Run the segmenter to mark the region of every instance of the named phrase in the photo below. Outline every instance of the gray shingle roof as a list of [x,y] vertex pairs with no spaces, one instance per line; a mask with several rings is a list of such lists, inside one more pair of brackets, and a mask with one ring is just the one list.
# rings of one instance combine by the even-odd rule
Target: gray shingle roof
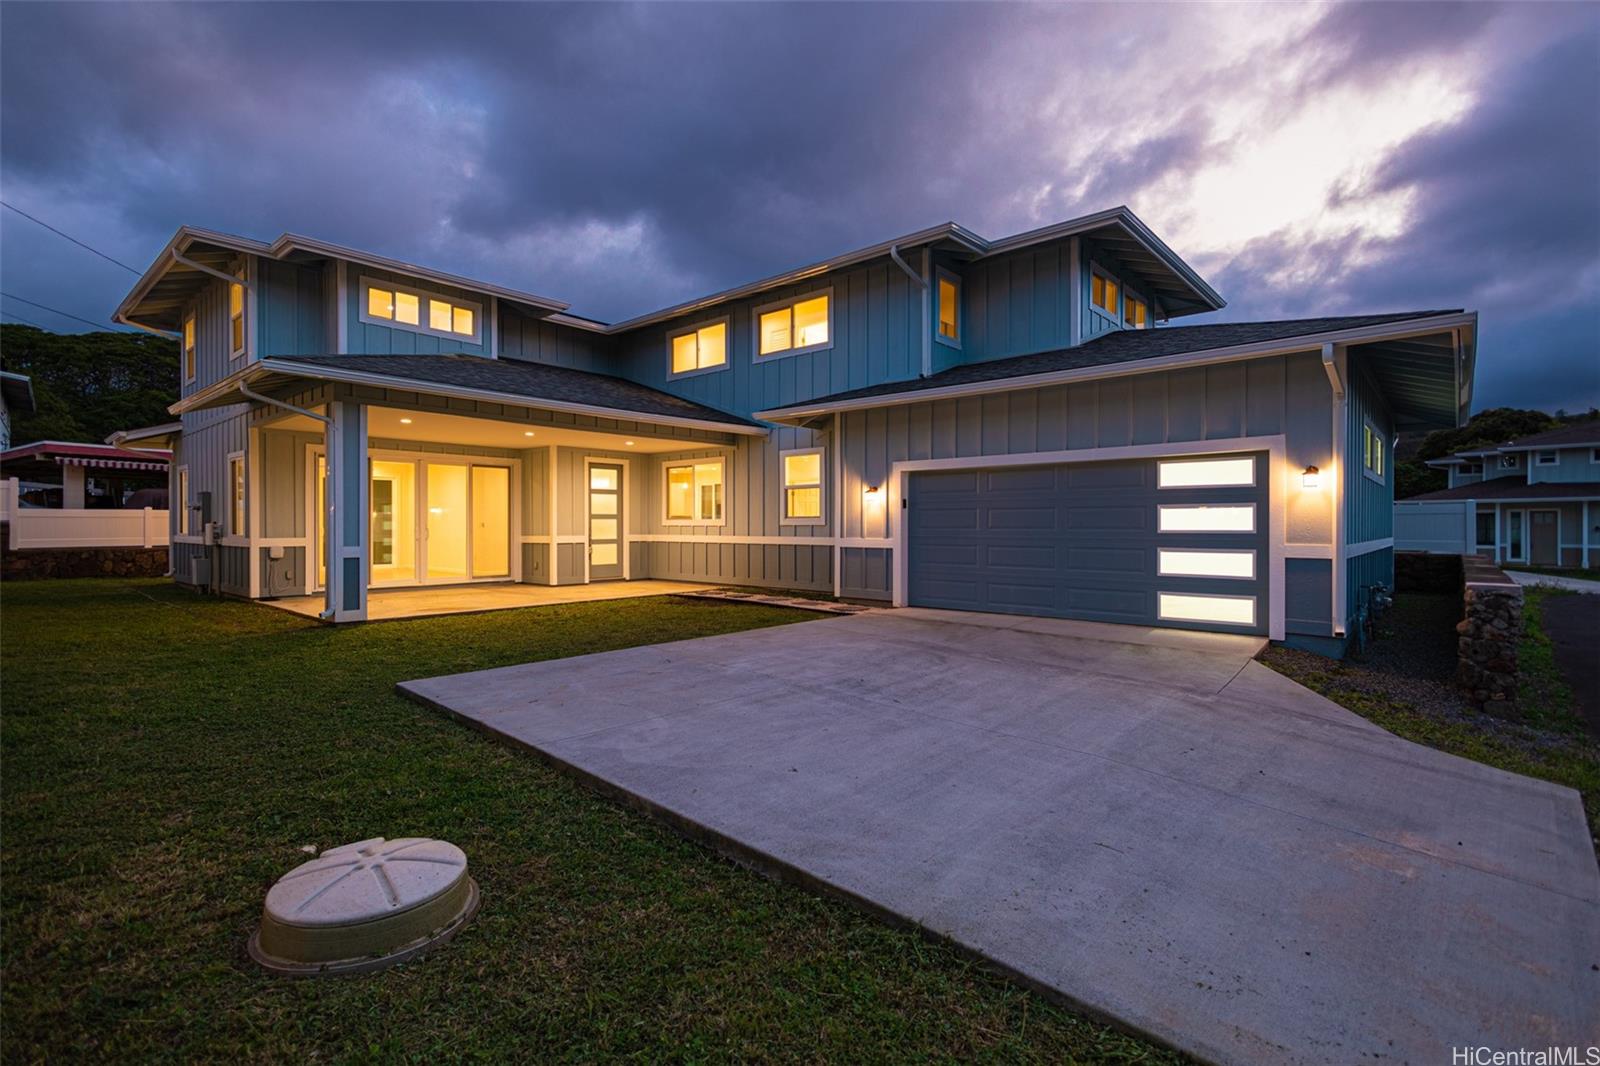
[[759,426],[759,423],[611,375],[506,358],[492,359],[473,355],[453,354],[445,355],[275,356],[272,362],[384,375],[399,383],[408,382],[476,389],[539,400],[552,400],[614,410],[620,418],[661,416],[745,426]]
[[809,408],[833,402],[891,395],[1061,371],[1083,369],[1147,359],[1278,340],[1455,313],[1451,310],[1430,310],[1391,314],[1167,327],[1144,330],[1118,330],[1075,347],[979,363],[963,364],[926,378],[880,384],[836,393],[786,407]]
[[1499,499],[1600,499],[1600,482],[1537,482],[1529,485],[1519,476],[1509,476],[1448,488],[1401,499],[1397,502],[1433,501],[1474,499],[1489,502]]
[[1590,419],[1516,439],[1498,446],[1502,448],[1539,448],[1569,446],[1600,445],[1600,419]]

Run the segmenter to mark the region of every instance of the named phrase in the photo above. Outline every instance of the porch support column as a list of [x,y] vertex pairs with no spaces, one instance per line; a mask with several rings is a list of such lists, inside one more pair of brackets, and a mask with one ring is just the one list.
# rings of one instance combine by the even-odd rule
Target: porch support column
[[61,467],[63,480],[63,499],[62,508],[67,509],[82,509],[86,507],[86,469],[80,466],[64,465]]
[[327,405],[331,420],[326,429],[327,489],[325,617],[335,622],[357,621],[366,619],[367,598],[368,532],[370,515],[368,455],[367,408],[358,402],[336,401]]
[[1581,515],[1582,519],[1581,538],[1581,566],[1586,569],[1590,566],[1590,500],[1583,500]]

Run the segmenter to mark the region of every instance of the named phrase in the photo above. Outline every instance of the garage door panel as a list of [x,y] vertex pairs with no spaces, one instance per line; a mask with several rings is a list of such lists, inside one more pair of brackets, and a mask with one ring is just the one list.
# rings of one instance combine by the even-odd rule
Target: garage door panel
[[[1159,459],[913,474],[908,488],[908,602],[916,605],[1239,632],[1263,632],[1267,611],[1267,542],[1268,490],[1265,456],[1222,456],[1223,463],[1191,467],[1167,480],[1176,486],[1162,489]],[[1226,510],[1212,513],[1213,522],[1192,511],[1164,532],[1159,517],[1163,506],[1247,509],[1234,515],[1249,531],[1209,531],[1229,526]],[[1256,484],[1190,485],[1188,481],[1248,479]],[[1167,550],[1168,572],[1161,572],[1162,549]],[[1241,466],[1238,458],[1253,458],[1253,465]]]

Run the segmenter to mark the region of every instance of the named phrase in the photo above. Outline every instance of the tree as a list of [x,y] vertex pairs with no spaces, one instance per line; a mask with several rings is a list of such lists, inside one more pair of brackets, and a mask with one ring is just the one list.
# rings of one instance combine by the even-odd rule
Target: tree
[[0,324],[0,363],[5,370],[30,376],[37,409],[34,413],[12,412],[12,446],[43,440],[102,442],[111,432],[174,421],[166,408],[178,398],[179,350],[175,340],[144,333],[108,332],[58,334],[23,325]]
[[1476,447],[1488,447],[1557,427],[1558,419],[1541,411],[1509,408],[1497,408],[1479,412],[1461,427],[1430,432],[1410,458],[1395,461],[1395,497],[1401,499],[1445,488],[1448,482],[1444,471],[1425,466],[1426,462]]

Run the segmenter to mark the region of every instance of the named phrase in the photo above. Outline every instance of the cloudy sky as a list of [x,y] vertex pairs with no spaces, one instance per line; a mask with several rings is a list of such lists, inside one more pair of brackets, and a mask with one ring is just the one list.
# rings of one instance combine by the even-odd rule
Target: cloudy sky
[[[291,230],[562,298],[581,314],[615,320],[949,219],[992,238],[1118,204],[1128,204],[1225,295],[1233,321],[1462,306],[1482,312],[1477,404],[1580,408],[1600,403],[1600,4],[891,6],[208,4],[5,4],[0,7],[0,194],[9,203],[141,270],[183,222],[269,239]],[[104,322],[133,276],[8,211],[0,211],[0,283],[5,320],[87,328],[14,297]]]

